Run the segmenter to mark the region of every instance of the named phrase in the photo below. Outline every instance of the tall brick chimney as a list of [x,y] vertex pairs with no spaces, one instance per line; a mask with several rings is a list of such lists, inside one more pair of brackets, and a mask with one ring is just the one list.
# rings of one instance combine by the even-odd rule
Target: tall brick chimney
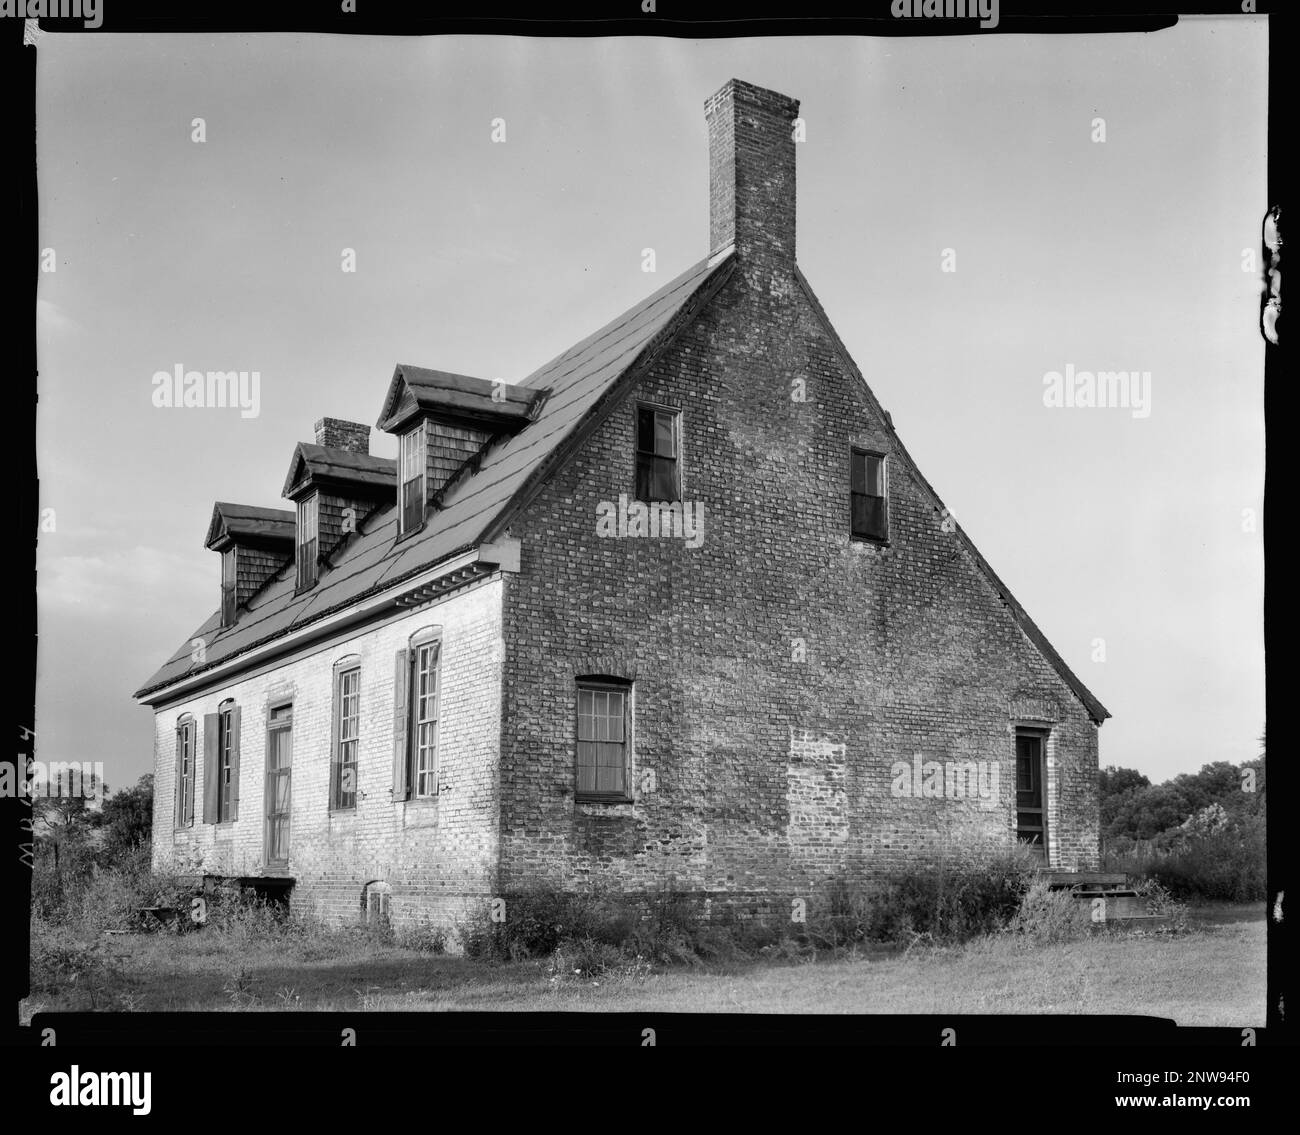
[[326,447],[343,450],[368,456],[370,427],[363,424],[328,417],[324,417],[315,423],[316,444]]
[[795,256],[795,216],[796,196],[794,122],[798,115],[798,100],[732,78],[705,103],[710,152],[710,256],[734,243],[741,259],[763,259],[793,265]]

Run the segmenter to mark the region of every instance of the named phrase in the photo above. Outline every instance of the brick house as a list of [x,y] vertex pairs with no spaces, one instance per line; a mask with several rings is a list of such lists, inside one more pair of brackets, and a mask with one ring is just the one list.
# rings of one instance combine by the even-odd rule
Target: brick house
[[1072,673],[943,507],[840,341],[795,261],[795,99],[732,80],[705,103],[710,165],[710,255],[639,304],[515,385],[399,364],[386,391],[377,428],[399,437],[397,462],[369,455],[369,428],[325,417],[294,451],[283,492],[294,511],[217,503],[206,545],[221,555],[222,603],[135,696],[156,712],[154,864],[291,886],[292,900],[336,919],[383,911],[395,921],[454,921],[481,898],[540,882],[646,891],[666,883],[701,896],[783,904],[841,872],[870,880],[971,847],[1029,843],[1056,872],[1098,869],[1098,730],[1108,712]]

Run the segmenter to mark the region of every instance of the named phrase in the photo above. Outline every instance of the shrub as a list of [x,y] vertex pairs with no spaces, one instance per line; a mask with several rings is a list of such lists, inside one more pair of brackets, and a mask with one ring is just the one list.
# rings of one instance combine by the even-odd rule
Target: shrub
[[1018,908],[1005,928],[1007,932],[1036,943],[1045,944],[1070,940],[1086,936],[1090,927],[1090,908],[1068,891],[1051,889],[1044,878],[1034,880],[1024,894]]
[[502,895],[505,905],[501,921],[493,921],[492,903],[484,902],[462,926],[462,938],[467,956],[500,960],[549,957],[565,939],[589,939],[618,947],[629,937],[637,920],[636,912],[604,895],[581,895],[552,888],[538,887]]
[[1140,896],[1146,900],[1147,913],[1165,918],[1167,922],[1167,929],[1175,933],[1183,932],[1187,926],[1188,909],[1185,903],[1177,902],[1171,892],[1155,879],[1143,880],[1135,889]]
[[840,945],[848,934],[879,941],[905,941],[920,935],[938,942],[959,942],[1004,928],[1019,910],[1022,899],[1036,877],[1037,861],[1020,850],[1009,853],[973,856],[953,869],[941,868],[899,874],[866,896],[857,896],[848,902],[833,891],[824,925],[831,925]]

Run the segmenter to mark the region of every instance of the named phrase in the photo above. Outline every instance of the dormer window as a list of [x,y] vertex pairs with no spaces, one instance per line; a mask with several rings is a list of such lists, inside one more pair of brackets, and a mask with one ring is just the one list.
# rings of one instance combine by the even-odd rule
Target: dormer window
[[298,502],[296,537],[297,589],[301,590],[311,587],[318,581],[318,495],[314,493]]
[[402,534],[414,531],[422,525],[425,517],[425,486],[427,457],[426,444],[426,424],[423,420],[400,437],[399,487],[400,529]]
[[221,621],[223,627],[231,626],[236,622],[237,599],[237,549],[233,547],[224,550],[221,559]]

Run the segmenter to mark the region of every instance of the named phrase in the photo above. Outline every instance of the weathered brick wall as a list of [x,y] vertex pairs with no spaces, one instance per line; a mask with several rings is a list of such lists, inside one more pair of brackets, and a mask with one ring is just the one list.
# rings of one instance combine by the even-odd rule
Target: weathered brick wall
[[[275,669],[164,708],[156,714],[154,870],[197,867],[214,874],[253,875],[267,873],[263,863],[265,750],[268,707],[287,694],[294,701],[289,875],[296,880],[291,900],[300,908],[313,908],[330,919],[353,919],[359,914],[362,886],[375,879],[392,884],[391,914],[395,923],[451,920],[492,889],[497,835],[497,760],[500,734],[501,616],[502,585],[498,578]],[[442,627],[442,698],[440,706],[440,793],[435,801],[392,802],[395,655],[416,631],[429,626]],[[238,820],[222,826],[202,823],[203,717],[230,696],[242,707],[240,799]],[[359,655],[361,670],[361,742],[358,769],[358,803],[354,812],[330,814],[329,779],[334,662]],[[174,831],[175,723],[187,711],[199,722],[195,822],[191,828]]]
[[[1010,846],[1014,830],[1014,725],[1035,722],[1052,725],[1049,815],[1053,864],[1067,869],[1097,866],[1096,730],[1078,700],[1024,634],[909,467],[795,280],[766,265],[775,287],[754,287],[751,273],[737,272],[706,310],[511,529],[522,541],[521,573],[506,585],[507,723],[503,757],[502,872],[507,883],[547,874],[578,886],[599,879],[649,887],[670,875],[691,888],[759,893],[804,888],[841,869],[869,876],[964,855],[978,842]],[[692,550],[676,539],[598,538],[598,503],[634,495],[635,398],[683,409],[683,498],[705,505],[704,544]],[[656,790],[627,805],[575,803],[575,677],[606,672],[635,680],[634,784],[653,769]],[[855,444],[889,455],[890,545],[885,548],[849,540],[849,452]],[[895,796],[892,766],[919,753],[927,760],[993,762],[997,792],[975,800]],[[794,378],[807,382],[807,401],[791,400]]]

